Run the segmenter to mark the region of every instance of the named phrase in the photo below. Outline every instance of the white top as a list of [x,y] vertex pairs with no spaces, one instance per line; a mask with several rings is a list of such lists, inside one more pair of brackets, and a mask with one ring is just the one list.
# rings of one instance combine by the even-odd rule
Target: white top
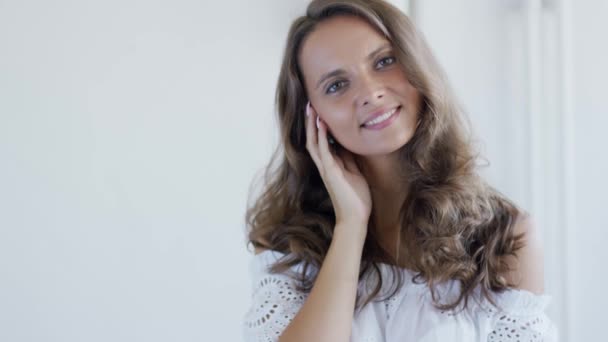
[[[353,319],[350,342],[411,341],[429,342],[490,341],[494,342],[509,341],[557,341],[557,331],[554,325],[544,312],[551,299],[549,295],[537,295],[524,290],[510,289],[495,296],[497,304],[504,310],[499,311],[486,300],[478,300],[479,292],[469,300],[468,308],[457,312],[437,310],[432,304],[431,292],[426,284],[415,284],[411,280],[415,273],[409,270],[400,268],[404,282],[402,288],[390,299],[383,301],[370,301]],[[294,281],[285,274],[270,274],[267,269],[285,254],[279,252],[266,250],[252,257],[249,267],[252,281],[252,304],[243,317],[243,334],[246,342],[263,342],[278,341],[279,336],[297,313],[306,300],[307,294],[296,291]],[[459,293],[459,282],[451,281],[436,286],[442,303],[448,303],[444,299]],[[383,278],[383,288],[379,295],[391,293],[391,265],[379,264]],[[362,279],[359,284],[359,291],[365,294],[369,293]],[[300,272],[302,264],[291,267],[294,272]]]

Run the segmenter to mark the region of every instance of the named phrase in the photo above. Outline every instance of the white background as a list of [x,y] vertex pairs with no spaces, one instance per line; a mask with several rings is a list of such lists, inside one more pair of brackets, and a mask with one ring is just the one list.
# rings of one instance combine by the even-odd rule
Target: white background
[[[277,138],[272,100],[289,22],[302,13],[308,1],[259,0],[255,1],[16,1],[0,0],[0,341],[240,341],[240,321],[249,304],[250,286],[247,265],[251,254],[245,248],[244,213],[250,182],[268,160]],[[608,106],[605,101],[608,49],[605,44],[607,1],[427,0],[392,2],[409,11],[430,42],[470,115],[490,166],[482,172],[495,185],[536,215],[546,240],[547,291],[556,296],[549,312],[559,325],[563,341],[591,341],[605,336],[605,294],[608,224],[604,197],[607,187]]]

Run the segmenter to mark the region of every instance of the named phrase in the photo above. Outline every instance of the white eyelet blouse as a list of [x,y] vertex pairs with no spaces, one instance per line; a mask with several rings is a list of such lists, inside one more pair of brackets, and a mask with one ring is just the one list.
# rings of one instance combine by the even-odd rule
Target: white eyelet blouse
[[[444,311],[435,308],[432,303],[431,292],[426,284],[415,284],[411,280],[415,273],[406,269],[399,269],[403,274],[404,284],[392,298],[382,301],[371,301],[360,311],[353,318],[350,342],[409,341],[431,342],[488,341],[495,342],[518,341],[557,341],[557,329],[545,313],[546,308],[552,297],[546,294],[538,295],[524,290],[512,289],[496,295],[496,302],[502,310],[498,310],[478,294],[470,299],[466,310]],[[293,280],[285,274],[270,274],[267,269],[285,254],[279,252],[267,250],[252,257],[249,266],[252,282],[252,299],[250,307],[243,317],[243,334],[246,342],[268,342],[277,341],[280,335],[297,313],[306,300],[307,294],[297,291]],[[459,282],[451,281],[436,286],[442,302],[451,302],[459,292]],[[383,288],[380,294],[388,294],[392,284],[390,266],[379,263],[383,278]],[[369,291],[363,279],[357,288],[364,294]],[[300,264],[292,267],[292,271],[301,272]]]

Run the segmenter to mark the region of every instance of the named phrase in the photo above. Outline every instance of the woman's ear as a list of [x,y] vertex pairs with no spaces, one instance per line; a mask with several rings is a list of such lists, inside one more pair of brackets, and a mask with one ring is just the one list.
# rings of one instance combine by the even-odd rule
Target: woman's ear
[[328,134],[328,140],[329,144],[333,145],[337,144],[337,143],[331,134]]
[[[328,136],[328,141],[330,144],[331,145],[336,148],[341,146],[333,136],[333,135],[329,127],[326,124],[327,130],[328,128],[327,134],[328,132],[327,138]],[[310,105],[311,109],[315,110],[313,104],[308,99],[308,103],[310,103]],[[317,114],[318,116],[318,113]]]
[[341,146],[330,131],[328,131],[328,140],[329,144],[335,148],[341,147]]

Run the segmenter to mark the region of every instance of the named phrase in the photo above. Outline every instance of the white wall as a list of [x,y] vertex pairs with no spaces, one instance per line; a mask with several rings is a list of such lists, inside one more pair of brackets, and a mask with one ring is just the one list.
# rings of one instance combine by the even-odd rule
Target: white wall
[[581,0],[572,2],[572,34],[573,68],[572,72],[574,97],[572,108],[573,116],[571,129],[574,137],[573,152],[573,181],[574,189],[571,200],[575,208],[575,220],[570,237],[572,244],[570,278],[570,316],[572,330],[571,341],[590,341],[606,335],[606,309],[608,305],[608,296],[605,285],[608,281],[607,267],[605,262],[608,258],[608,212],[606,208],[606,199],[608,167],[608,136],[605,132],[608,128],[608,104],[606,100],[606,81],[608,77],[608,47],[605,36],[608,29],[605,16],[608,11],[608,1]]
[[[60,1],[0,1],[0,341],[161,341],[240,340],[240,321],[249,303],[250,289],[243,221],[247,190],[253,176],[267,161],[276,139],[273,98],[284,41],[290,21],[304,10],[307,1],[259,0],[255,1]],[[563,184],[562,174],[543,167],[549,181],[533,184],[539,172],[530,169],[528,143],[534,142],[550,155],[542,158],[541,167],[557,163],[564,154],[554,150],[561,120],[543,117],[541,133],[528,121],[528,92],[520,87],[529,81],[526,66],[529,55],[515,47],[525,43],[522,12],[502,7],[518,1],[411,1],[420,24],[471,115],[491,165],[485,175],[501,189],[527,207],[534,207],[534,194],[547,202],[541,207],[543,221],[557,224],[542,226],[547,239],[549,289],[565,295],[551,313],[567,327],[571,341],[585,341],[601,335],[601,309],[608,305],[601,287],[606,278],[599,261],[606,258],[606,218],[600,190],[605,190],[608,162],[601,148],[606,145],[606,103],[600,102],[607,50],[598,48],[607,29],[601,21],[607,3],[589,0],[577,1],[572,12],[572,111],[573,161],[572,224],[564,225],[549,216],[563,201],[553,199]],[[567,271],[561,272],[560,246],[568,250]],[[405,9],[407,1],[391,1]]]
[[201,1],[18,1],[0,1],[0,341],[238,341],[240,321],[249,297],[243,217],[246,195],[252,175],[267,159],[273,139],[272,100],[284,36],[296,3],[292,1],[221,2]]

